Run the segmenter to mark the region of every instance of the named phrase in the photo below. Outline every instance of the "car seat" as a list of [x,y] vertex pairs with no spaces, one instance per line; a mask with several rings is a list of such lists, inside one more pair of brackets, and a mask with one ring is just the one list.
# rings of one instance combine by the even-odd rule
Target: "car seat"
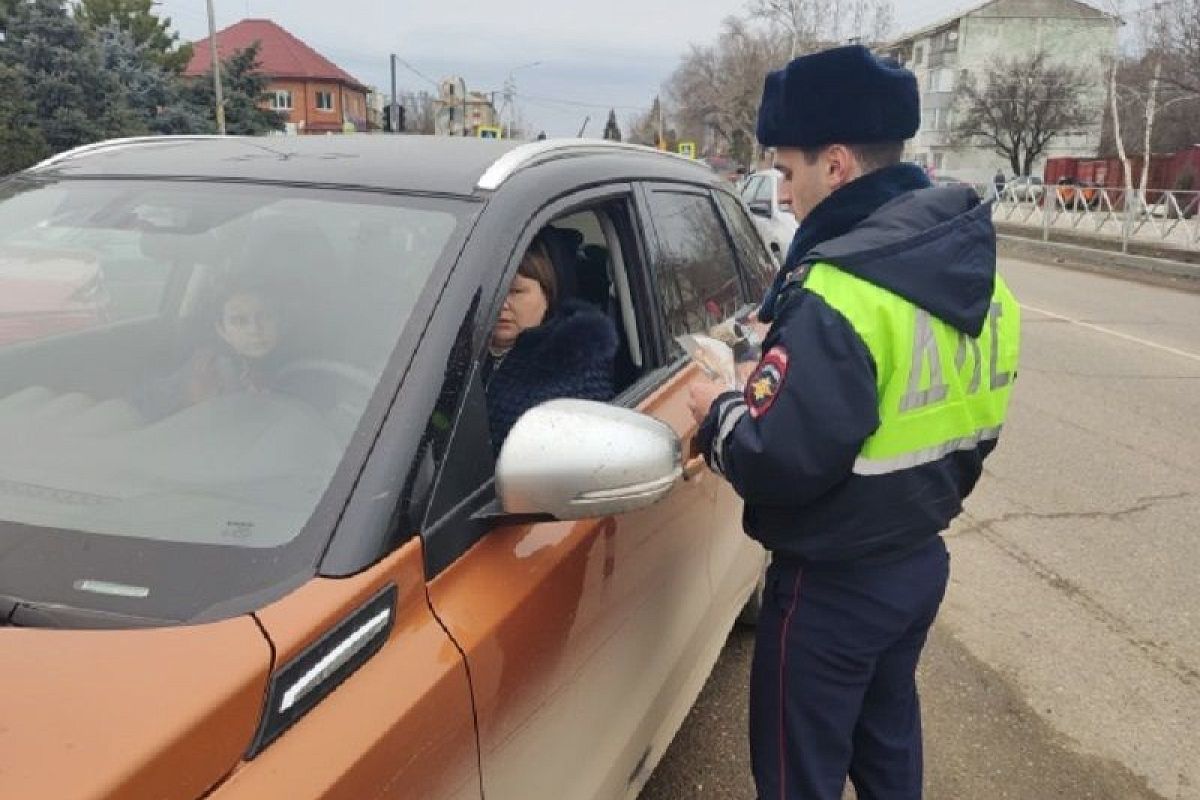
[[534,241],[539,241],[545,246],[555,270],[558,287],[558,298],[559,302],[569,298],[579,298],[579,249],[584,237],[579,231],[546,225],[537,235]]
[[579,293],[582,298],[595,305],[607,314],[612,304],[611,289],[611,280],[609,274],[609,256],[607,248],[597,245],[587,245],[582,248],[578,275]]

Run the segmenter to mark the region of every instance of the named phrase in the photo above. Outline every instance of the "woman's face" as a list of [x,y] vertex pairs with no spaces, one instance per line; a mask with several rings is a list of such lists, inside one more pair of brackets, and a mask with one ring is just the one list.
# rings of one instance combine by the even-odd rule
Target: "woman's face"
[[541,324],[548,309],[548,300],[541,286],[536,280],[518,274],[511,285],[492,335],[492,346],[505,349],[512,346],[521,332]]
[[255,293],[239,293],[230,297],[223,306],[222,318],[218,321],[216,329],[221,338],[238,354],[249,359],[263,358],[274,350],[279,340],[279,325],[276,311]]

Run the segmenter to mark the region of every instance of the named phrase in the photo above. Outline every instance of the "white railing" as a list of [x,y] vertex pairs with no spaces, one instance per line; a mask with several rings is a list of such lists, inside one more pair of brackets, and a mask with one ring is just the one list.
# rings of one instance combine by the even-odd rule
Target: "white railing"
[[1127,203],[1125,189],[1071,185],[1032,185],[1007,182],[1001,190],[994,183],[976,184],[974,189],[985,199],[993,202],[994,220],[1041,230],[1043,239],[1049,240],[1055,232],[1074,232],[1117,241],[1125,249],[1133,242],[1165,245],[1185,249],[1200,250],[1200,191],[1148,190],[1143,198],[1135,189]]

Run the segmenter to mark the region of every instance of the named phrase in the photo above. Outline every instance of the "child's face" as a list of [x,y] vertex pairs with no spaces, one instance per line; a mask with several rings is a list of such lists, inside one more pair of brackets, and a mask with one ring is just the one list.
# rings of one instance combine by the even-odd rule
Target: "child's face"
[[233,350],[245,358],[256,359],[264,357],[274,350],[279,341],[279,325],[276,311],[259,296],[252,293],[237,293],[224,303],[222,316],[216,326],[217,333]]

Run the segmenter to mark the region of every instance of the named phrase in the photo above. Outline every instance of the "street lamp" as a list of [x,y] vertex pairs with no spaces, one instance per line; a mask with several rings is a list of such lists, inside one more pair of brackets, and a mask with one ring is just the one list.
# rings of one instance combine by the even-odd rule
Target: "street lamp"
[[515,108],[514,97],[516,93],[516,86],[514,77],[514,73],[520,70],[539,66],[545,63],[539,60],[520,65],[512,68],[509,72],[504,84],[504,95],[505,99],[504,106],[508,108],[509,113],[509,117],[508,121],[505,125],[505,138],[511,138],[512,128],[512,122],[516,115]]

